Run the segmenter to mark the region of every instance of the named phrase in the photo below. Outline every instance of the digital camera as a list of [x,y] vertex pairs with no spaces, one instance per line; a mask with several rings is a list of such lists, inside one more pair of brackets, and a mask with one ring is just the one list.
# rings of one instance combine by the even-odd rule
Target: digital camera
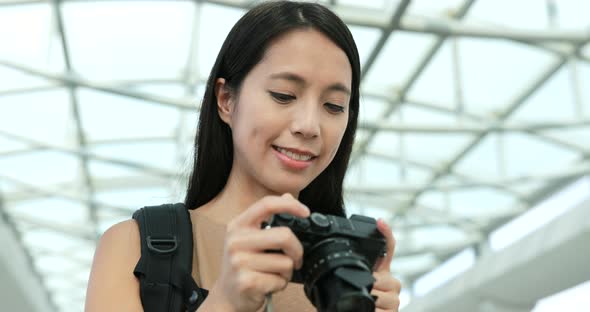
[[263,227],[270,227],[285,226],[290,228],[304,247],[303,264],[301,268],[293,272],[292,282],[304,284],[304,290],[307,297],[319,312],[346,312],[350,311],[369,312],[375,311],[375,302],[376,298],[370,295],[374,281],[372,274],[372,269],[378,258],[384,256],[386,251],[386,238],[377,230],[376,220],[367,216],[353,215],[349,218],[323,214],[314,212],[307,218],[301,218],[286,214],[276,214]]

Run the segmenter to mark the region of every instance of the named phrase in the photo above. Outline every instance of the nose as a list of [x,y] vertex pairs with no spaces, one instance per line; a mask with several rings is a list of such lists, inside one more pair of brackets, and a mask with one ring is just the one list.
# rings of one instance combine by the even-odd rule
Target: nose
[[319,136],[320,132],[320,113],[317,108],[317,104],[310,103],[311,101],[307,103],[301,103],[294,112],[292,119],[291,127],[291,131],[294,135],[304,137],[302,138],[309,139],[314,138]]

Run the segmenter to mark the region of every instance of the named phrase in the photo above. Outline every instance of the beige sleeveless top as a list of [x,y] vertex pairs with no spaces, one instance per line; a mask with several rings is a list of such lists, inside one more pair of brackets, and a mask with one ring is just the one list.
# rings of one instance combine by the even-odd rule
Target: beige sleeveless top
[[[226,230],[226,225],[215,222],[201,213],[197,209],[191,212],[193,225],[193,239],[195,247],[193,251],[193,277],[200,287],[207,289],[211,289],[220,273],[223,253],[224,242]],[[287,287],[282,291],[273,295],[273,311],[278,312],[316,312],[315,308],[309,301],[304,293],[302,284],[289,283]],[[264,311],[262,307],[259,311]]]

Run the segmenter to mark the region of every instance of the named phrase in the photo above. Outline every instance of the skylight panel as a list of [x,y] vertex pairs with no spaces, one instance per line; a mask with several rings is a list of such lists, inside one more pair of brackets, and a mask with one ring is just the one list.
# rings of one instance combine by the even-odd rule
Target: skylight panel
[[[579,112],[578,105],[575,100],[574,90],[571,79],[571,68],[568,66],[563,66],[558,72],[549,78],[547,82],[521,105],[510,117],[509,120],[519,121],[540,122],[573,121],[581,117]],[[585,89],[582,85],[580,89]],[[585,105],[590,108],[590,104]]]
[[30,218],[58,226],[61,224],[66,225],[70,224],[74,225],[78,225],[82,224],[88,220],[88,208],[80,202],[70,200],[57,197],[53,198],[48,198],[34,199],[10,203],[7,210],[15,217],[21,217]]
[[160,142],[122,142],[119,144],[105,144],[88,149],[98,156],[103,156],[109,159],[120,160],[130,163],[136,164],[140,167],[143,165],[157,170],[157,172],[168,173],[175,173],[179,170],[183,169],[180,164],[176,164],[176,143],[171,140]]
[[[550,63],[555,62],[555,57],[537,49],[507,41],[469,38],[462,38],[459,42],[459,52],[461,56],[461,64],[460,64],[465,107],[466,111],[483,115],[491,115],[501,113],[507,109],[509,104],[545,70]],[[493,54],[488,53],[493,50]]]
[[7,133],[46,144],[62,146],[69,146],[73,141],[71,105],[69,100],[69,96],[65,89],[58,89],[49,91],[29,93],[0,97],[0,130]]
[[590,2],[586,1],[566,0],[559,0],[555,1],[551,1],[555,4],[555,22],[553,27],[561,29],[590,29],[590,22],[587,17],[588,17],[587,12],[590,12]]
[[458,153],[462,149],[471,142],[471,136],[462,134],[441,134],[434,135],[430,133],[409,133],[404,135],[404,152],[406,158],[432,165],[433,168],[439,168],[445,163],[453,159]]
[[74,156],[52,151],[39,151],[26,154],[11,156],[0,157],[0,165],[1,171],[0,175],[9,177],[21,182],[31,185],[36,185],[40,186],[49,185],[53,186],[62,183],[70,182],[75,180],[79,177],[80,164],[79,159]]
[[423,57],[434,40],[434,36],[430,35],[395,31],[389,38],[364,80],[363,84],[369,85],[373,88],[387,89],[392,91],[400,88],[408,80],[410,75]]
[[392,131],[379,131],[374,135],[367,148],[367,151],[390,157],[394,160],[400,160],[402,150],[400,148],[400,134],[396,133]]
[[546,1],[530,0],[510,1],[512,0],[477,0],[466,16],[466,20],[481,21],[485,21],[492,24],[525,29],[544,29],[548,24]]
[[[440,224],[442,225],[428,225],[414,228],[410,233],[411,237],[407,239],[415,244],[415,247],[430,248],[436,249],[438,245],[447,246],[455,245],[466,241],[467,237],[461,230],[451,226]],[[436,237],[436,242],[433,241],[433,237]]]
[[363,68],[365,63],[373,50],[381,33],[378,29],[371,28],[367,27],[356,26],[352,26],[348,25],[349,28],[353,36],[359,52],[359,56],[361,63],[361,69]]
[[440,262],[436,258],[432,253],[421,253],[421,254],[402,257],[396,257],[394,267],[392,271],[406,274],[411,276],[422,273],[425,271],[429,270]]
[[453,12],[462,5],[464,1],[460,0],[438,0],[436,1],[424,0],[411,1],[411,2],[408,8],[408,14],[419,15],[436,16],[447,15]]
[[431,176],[432,172],[423,168],[413,167],[403,167],[398,163],[378,157],[368,155],[359,160],[355,166],[358,170],[349,170],[345,180],[347,186],[364,190],[370,190],[373,188],[380,190],[386,190],[391,187],[399,187],[402,191],[408,187],[418,186],[427,181]]
[[416,97],[435,104],[450,108],[455,108],[455,104],[460,100],[456,98],[455,91],[456,85],[461,83],[458,79],[454,72],[452,42],[447,40],[437,52],[408,92],[408,97]]
[[497,134],[489,134],[479,141],[476,146],[472,148],[468,153],[464,155],[454,167],[454,170],[467,175],[484,177],[492,179],[498,179],[506,174],[504,167],[503,169],[502,159],[499,155],[498,149],[501,148]]
[[563,129],[547,131],[542,131],[543,134],[561,141],[564,141],[581,150],[590,150],[590,126],[582,126],[584,127],[579,127],[567,129]]
[[197,27],[199,32],[198,39],[200,43],[198,47],[198,63],[199,77],[208,77],[212,67],[223,43],[232,26],[245,14],[245,10],[227,7],[211,4],[201,4],[200,7]]
[[575,163],[581,156],[580,152],[562,148],[526,134],[515,133],[505,134],[505,146],[506,172],[508,176],[514,177],[526,175],[541,175],[553,172],[558,173],[562,170],[567,169]]
[[431,209],[443,210],[448,208],[449,200],[448,193],[436,190],[427,190],[421,194],[416,200],[417,206],[422,206],[427,207]]
[[107,79],[142,79],[146,77],[165,77],[174,78],[179,77],[188,58],[191,25],[195,6],[189,1],[123,1],[119,2],[105,1],[91,2],[87,1],[75,2],[63,2],[62,7],[64,19],[64,26],[73,66],[78,74],[88,79],[96,80]]
[[30,149],[30,145],[18,140],[12,139],[5,137],[4,138],[0,132],[0,156],[3,156],[10,153],[21,151],[25,150]]
[[[0,65],[0,81],[3,81],[0,85],[0,100],[7,96],[14,95],[26,92],[32,92],[36,88],[43,88],[57,85],[57,83],[45,79],[38,76],[34,76],[23,72],[16,69]],[[0,61],[6,61],[11,62],[11,59],[0,59]]]
[[53,30],[49,25],[51,25],[51,12],[49,3],[3,7],[0,11],[0,41],[2,44],[0,51],[0,60],[13,62],[22,65],[26,64],[30,66],[43,67],[46,63],[48,54],[47,53],[50,43],[50,36]]
[[517,201],[515,197],[491,188],[478,187],[461,190],[461,189],[449,192],[449,200],[451,204],[449,211],[453,216],[465,218],[469,218],[490,219],[500,217],[512,213]]
[[359,123],[370,123],[379,121],[382,117],[390,104],[383,100],[373,97],[367,96],[363,96],[361,92],[359,111]]
[[78,237],[62,232],[62,233],[55,231],[47,229],[39,228],[23,232],[22,233],[22,240],[26,246],[59,246],[63,250],[67,250],[74,249],[83,244],[87,242],[84,238]]
[[[354,214],[359,214],[369,216],[376,219],[382,218],[385,222],[389,224],[393,214],[394,204],[389,207],[385,207],[385,205],[381,205],[381,207],[377,207],[369,204],[365,201],[361,202],[356,200],[348,200],[347,203],[346,208],[349,215]],[[355,211],[352,214],[351,211]]]
[[390,9],[392,5],[391,2],[398,2],[398,1],[378,0],[365,0],[361,2],[362,1],[350,0],[338,0],[338,5],[340,5],[361,8],[366,9],[385,10]]
[[157,186],[129,189],[117,189],[100,191],[96,193],[96,199],[102,203],[129,208],[131,212],[144,206],[155,205],[160,205],[164,203],[172,202],[173,199],[170,193],[170,189],[165,185]]
[[115,138],[137,138],[170,135],[174,133],[176,123],[178,122],[178,113],[177,108],[162,105],[142,100],[119,96],[103,92],[99,92],[86,89],[78,89],[78,94],[81,118],[88,141],[99,140],[103,140]]

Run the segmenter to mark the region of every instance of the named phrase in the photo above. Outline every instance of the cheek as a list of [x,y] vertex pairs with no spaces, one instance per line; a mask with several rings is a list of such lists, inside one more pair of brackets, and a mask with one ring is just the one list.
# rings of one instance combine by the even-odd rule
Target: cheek
[[239,112],[235,121],[234,133],[234,137],[243,148],[258,148],[262,145],[264,145],[272,140],[277,128],[276,124],[277,120],[276,115],[273,119],[273,115],[250,106],[249,109],[245,109]]
[[330,161],[332,160],[337,152],[342,141],[342,139],[346,130],[347,122],[341,122],[335,125],[334,126],[334,131],[331,131],[330,136],[328,139],[329,140],[330,148]]

